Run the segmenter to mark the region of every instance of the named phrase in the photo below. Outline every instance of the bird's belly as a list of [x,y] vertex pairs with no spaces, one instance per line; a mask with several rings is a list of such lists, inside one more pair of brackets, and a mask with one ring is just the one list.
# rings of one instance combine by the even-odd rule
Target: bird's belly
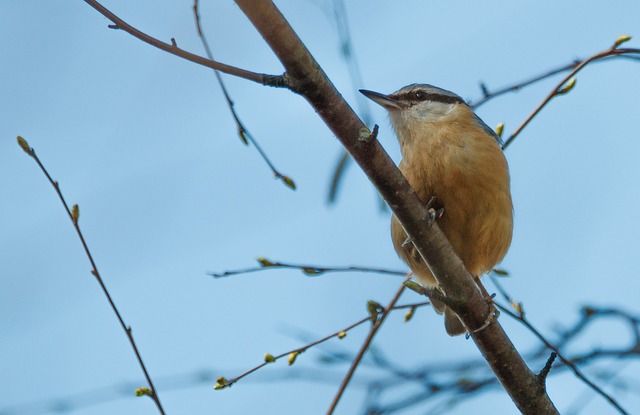
[[[427,203],[432,196],[436,196],[435,207],[443,207],[443,216],[437,219],[438,224],[469,272],[476,277],[492,270],[505,256],[511,242],[513,223],[513,211],[509,188],[509,178],[505,160],[503,164],[505,172],[492,172],[485,169],[467,170],[449,170],[437,169],[443,165],[436,161],[430,164],[430,169],[413,169],[405,165],[403,172],[423,202]],[[408,239],[397,219],[393,216],[391,227],[392,238],[396,252],[406,262],[421,283],[428,285],[437,284],[428,268],[412,244],[403,244]],[[500,151],[499,156],[504,160]]]

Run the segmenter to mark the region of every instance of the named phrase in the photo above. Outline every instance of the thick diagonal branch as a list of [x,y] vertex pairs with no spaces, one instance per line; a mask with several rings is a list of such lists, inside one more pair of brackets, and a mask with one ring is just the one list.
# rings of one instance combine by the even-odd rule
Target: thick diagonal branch
[[[261,34],[285,67],[291,89],[303,96],[310,103],[368,176],[401,222],[447,293],[460,304],[454,308],[468,328],[481,328],[490,312],[489,306],[475,286],[473,280],[438,227],[434,226],[430,229],[426,226],[428,213],[420,200],[383,148],[341,96],[274,4],[269,0],[236,0],[236,2]],[[495,321],[483,330],[472,334],[473,339],[498,378],[521,412],[528,414],[558,414],[537,376],[531,372],[499,324]]]

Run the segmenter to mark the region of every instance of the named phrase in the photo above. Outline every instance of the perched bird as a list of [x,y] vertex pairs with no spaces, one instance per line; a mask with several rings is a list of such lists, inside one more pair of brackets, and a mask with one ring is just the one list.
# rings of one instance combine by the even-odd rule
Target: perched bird
[[[492,270],[504,257],[511,243],[513,224],[513,210],[510,192],[510,179],[507,162],[502,151],[500,138],[473,111],[461,97],[449,91],[427,84],[411,84],[389,95],[366,90],[359,90],[367,97],[387,109],[401,148],[402,158],[399,168],[423,202],[443,214],[436,221],[469,272],[473,275],[482,291],[486,293],[479,280],[480,276]],[[391,235],[396,252],[410,268],[418,282],[427,287],[434,287],[437,283],[428,267],[407,236],[395,215],[391,223]],[[445,314],[445,329],[452,336],[464,333],[466,329],[453,311],[441,303],[433,301],[435,310]]]

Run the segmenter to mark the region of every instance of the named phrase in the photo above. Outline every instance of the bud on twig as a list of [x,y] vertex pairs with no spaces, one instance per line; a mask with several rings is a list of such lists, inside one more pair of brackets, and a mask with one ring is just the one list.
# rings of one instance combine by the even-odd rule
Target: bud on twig
[[371,318],[372,322],[372,323],[378,320],[379,311],[380,311],[384,309],[381,304],[373,300],[369,300],[367,303],[367,310]]
[[135,390],[135,396],[139,397],[143,396],[147,396],[151,397],[153,394],[152,390],[146,387],[142,387]]
[[405,323],[410,321],[412,318],[415,312],[415,307],[411,307],[405,314],[404,321]]
[[509,272],[503,269],[501,269],[495,268],[493,271],[495,274],[501,277],[505,277],[509,276]]
[[632,37],[628,35],[620,35],[616,40],[613,46],[614,49],[618,47],[622,44],[632,39]]
[[421,295],[425,295],[425,289],[419,284],[413,281],[406,281],[403,283],[405,287]]
[[26,140],[22,137],[21,136],[17,136],[17,142],[24,152],[31,156],[33,155],[33,151]]
[[299,352],[296,351],[289,354],[288,361],[288,365],[290,366],[294,364],[299,353]]
[[80,213],[79,212],[79,208],[78,204],[74,204],[72,208],[71,213],[72,219],[74,223],[77,223],[79,218]]
[[226,378],[221,376],[216,380],[216,384],[214,386],[214,390],[219,390],[223,389],[228,386],[228,382]]
[[259,264],[263,267],[270,267],[275,265],[269,260],[263,257],[260,257],[256,259]]
[[572,77],[563,87],[556,92],[556,95],[564,95],[571,91],[574,87],[576,83],[576,78]]
[[296,185],[294,181],[289,177],[285,175],[281,175],[280,177],[283,182],[284,182],[286,186],[293,190],[296,190]]

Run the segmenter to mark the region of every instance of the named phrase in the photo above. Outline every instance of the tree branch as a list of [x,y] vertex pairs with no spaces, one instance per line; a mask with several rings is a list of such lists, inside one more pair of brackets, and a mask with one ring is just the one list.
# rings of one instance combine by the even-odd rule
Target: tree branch
[[220,278],[268,270],[269,269],[295,269],[299,270],[308,276],[313,277],[322,275],[326,273],[349,272],[363,272],[384,274],[389,275],[403,276],[408,273],[405,271],[368,267],[356,266],[320,266],[305,264],[298,264],[278,262],[273,262],[265,258],[261,257],[257,259],[260,265],[255,267],[224,271],[220,273],[207,273],[214,278]]
[[200,65],[261,84],[267,86],[288,88],[286,76],[282,75],[271,75],[252,72],[204,58],[179,48],[173,38],[171,44],[163,42],[144,33],[128,24],[95,0],[83,0],[88,4],[115,24],[109,28],[122,30],[150,45],[167,52]]
[[503,150],[507,148],[539,112],[555,97],[566,94],[573,86],[563,91],[563,86],[567,86],[573,77],[585,67],[592,62],[607,58],[614,56],[631,55],[640,55],[640,49],[619,48],[619,45],[630,38],[620,41],[622,37],[609,48],[601,52],[595,54],[579,63],[569,74],[565,76],[547,96],[511,135],[502,146]]
[[[329,408],[326,413],[328,415],[332,415],[336,408],[340,399],[344,393],[356,370],[373,340],[373,339],[391,311],[392,311],[404,290],[404,285],[401,285],[387,307],[382,310],[382,314],[376,318],[371,327],[367,337],[353,361],[338,390]],[[409,276],[404,280],[407,281],[411,277]]]
[[[379,191],[403,226],[448,296],[453,298],[457,305],[454,310],[470,330],[483,326],[491,308],[477,289],[472,277],[465,268],[438,226],[427,227],[428,213],[424,205],[385,151],[340,95],[274,4],[268,0],[235,0],[285,66],[291,89],[305,97],[361,167]],[[484,329],[472,334],[473,339],[490,366],[521,412],[528,414],[558,414],[536,375],[530,371],[497,321]]]
[[[251,142],[258,152],[261,157],[266,163],[273,173],[275,178],[280,180],[292,190],[296,189],[295,182],[290,177],[283,174],[278,170],[262,148],[262,147],[249,131],[241,120],[235,109],[234,103],[218,70],[213,69],[218,83],[222,91],[237,127],[237,131],[239,136],[246,146]],[[199,10],[199,0],[194,0],[192,9],[194,14],[196,29],[205,50],[207,56],[211,61],[215,61],[207,40],[201,25],[201,20]]]
[[[628,412],[610,395],[587,378],[575,364],[561,353],[558,348],[553,345],[527,320],[522,312],[516,314],[507,308],[497,303],[495,304],[501,311],[506,313],[513,318],[522,324],[550,349],[555,353],[560,360],[572,370],[574,374],[595,392],[608,401],[611,405],[617,409],[620,414],[628,415]],[[551,370],[552,359],[550,359],[549,368],[547,371]],[[554,360],[555,356],[552,355]],[[546,374],[544,376],[546,379]]]
[[117,319],[125,333],[133,350],[140,367],[150,388],[139,388],[135,391],[137,396],[148,396],[152,399],[161,415],[165,414],[164,410],[150,375],[143,361],[140,353],[133,336],[131,326],[127,325],[122,316],[108,290],[94,260],[90,250],[79,225],[79,219],[80,211],[77,204],[70,209],[60,189],[59,182],[53,179],[36,154],[34,149],[30,147],[24,138],[17,136],[18,143],[24,152],[32,158],[37,164],[55,190],[66,212],[73,224],[74,228],[92,268],[91,273],[95,278],[99,284]]

